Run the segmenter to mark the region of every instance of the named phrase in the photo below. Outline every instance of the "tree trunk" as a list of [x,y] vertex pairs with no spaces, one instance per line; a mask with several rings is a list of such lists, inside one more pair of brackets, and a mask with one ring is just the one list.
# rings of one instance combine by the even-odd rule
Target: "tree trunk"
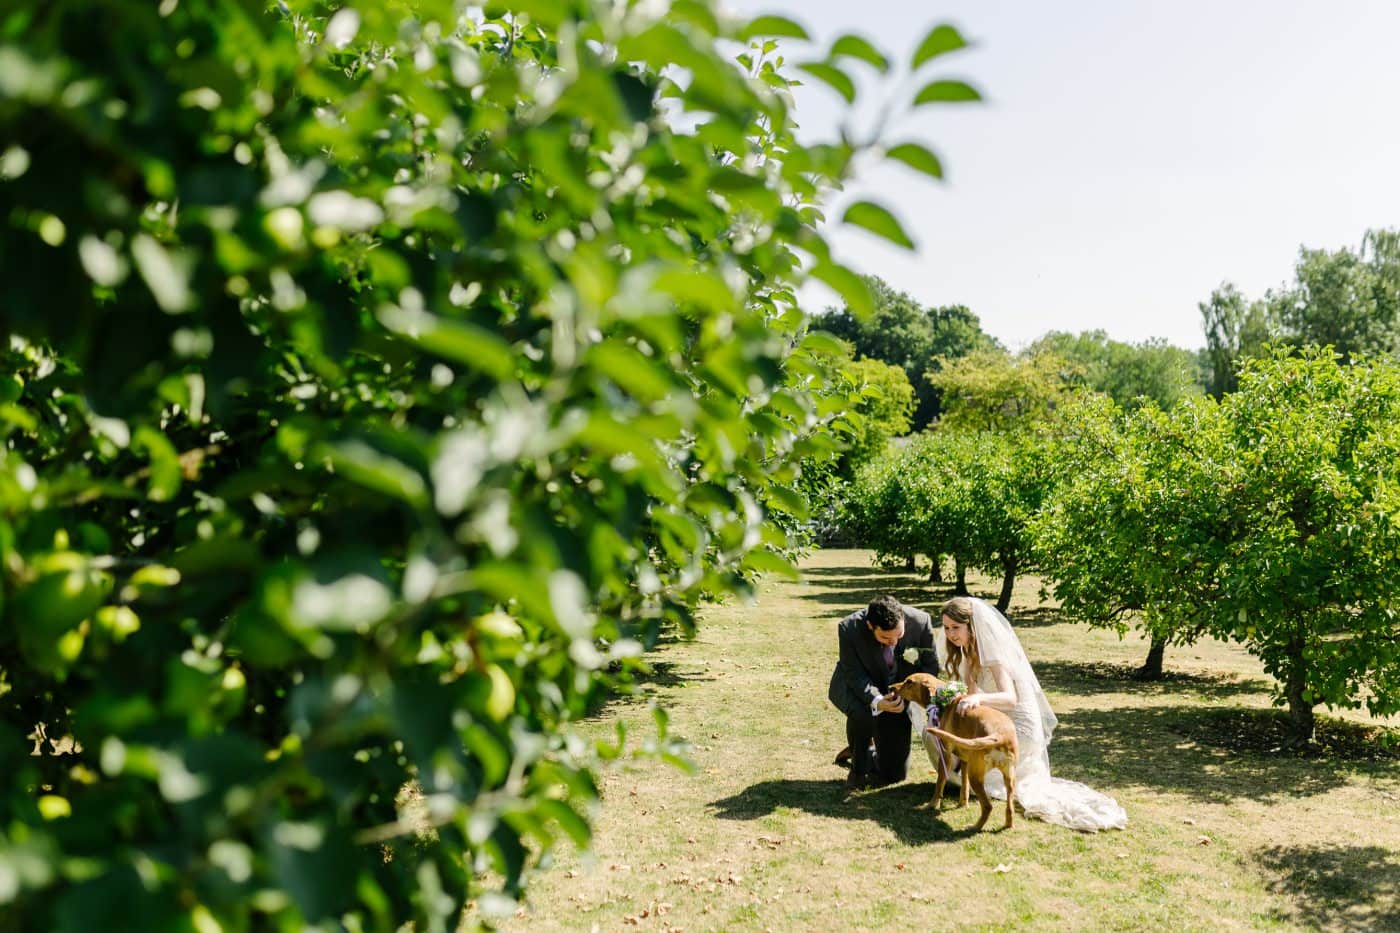
[[1163,661],[1166,638],[1153,634],[1150,649],[1144,664],[1133,672],[1133,677],[1138,680],[1151,681],[1161,680],[1163,676]]
[[928,579],[929,583],[943,583],[941,555],[930,555],[931,563],[931,567]]
[[961,596],[965,596],[969,595],[966,585],[966,569],[960,557],[954,557],[956,575],[955,590],[954,588],[955,595]]
[[1313,743],[1315,726],[1314,713],[1314,704],[1305,698],[1306,668],[1301,639],[1295,639],[1289,646],[1289,665],[1285,685],[1285,692],[1289,709],[1290,735],[1288,746],[1292,748],[1305,748]]
[[997,601],[997,609],[1005,615],[1008,609],[1014,586],[1017,569],[1017,562],[1013,559],[1003,559],[1004,578],[1000,594]]
[[916,571],[916,554],[910,553],[906,558],[905,570],[911,573]]

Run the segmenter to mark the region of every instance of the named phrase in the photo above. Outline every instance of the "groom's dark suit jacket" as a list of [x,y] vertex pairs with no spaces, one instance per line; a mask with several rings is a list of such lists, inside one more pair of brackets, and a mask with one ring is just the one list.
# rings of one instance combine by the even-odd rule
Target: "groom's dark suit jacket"
[[[888,692],[889,686],[916,672],[936,674],[939,664],[934,647],[932,619],[927,612],[908,606],[902,606],[905,617],[904,634],[894,649],[895,667],[892,673],[884,662],[881,645],[877,642],[865,620],[867,609],[861,608],[838,623],[839,654],[829,687],[829,700],[846,715],[869,714],[872,701]],[[927,650],[920,651],[918,661],[912,664],[904,660],[903,653],[910,646]]]

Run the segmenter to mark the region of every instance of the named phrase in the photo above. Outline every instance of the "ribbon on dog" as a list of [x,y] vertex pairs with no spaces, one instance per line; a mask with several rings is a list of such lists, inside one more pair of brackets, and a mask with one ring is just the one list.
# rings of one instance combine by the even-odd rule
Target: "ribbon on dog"
[[[927,707],[927,727],[940,727],[940,717],[939,708],[935,702]],[[938,750],[940,760],[943,766],[945,775],[951,774],[951,770],[948,765],[941,740],[935,733],[930,733]]]

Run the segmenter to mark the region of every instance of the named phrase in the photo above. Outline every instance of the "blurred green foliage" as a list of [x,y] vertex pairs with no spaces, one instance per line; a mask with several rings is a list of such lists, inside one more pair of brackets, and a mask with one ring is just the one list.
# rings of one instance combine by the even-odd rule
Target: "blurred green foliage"
[[1005,612],[1017,574],[1035,568],[1030,523],[1051,491],[1055,479],[1050,436],[1042,431],[995,431],[952,427],[920,434],[859,470],[844,499],[843,523],[861,545],[875,549],[881,560],[897,564],[922,553],[937,563],[948,555],[956,568],[958,591],[965,592],[964,574],[971,568],[1002,577],[1003,584],[997,603]]
[[[21,929],[159,929],[454,928],[469,898],[488,916],[514,911],[527,871],[563,839],[586,846],[598,764],[634,747],[582,739],[570,725],[629,678],[664,627],[687,629],[701,600],[749,593],[756,573],[788,572],[808,510],[798,484],[863,429],[839,344],[810,331],[795,290],[810,275],[859,312],[874,306],[864,280],[832,259],[820,231],[820,194],[840,188],[857,156],[883,139],[798,145],[793,136],[790,74],[775,37],[806,38],[788,19],[731,20],[698,0],[453,3],[170,0],[154,4],[58,0],[0,12],[0,274],[6,283],[0,415],[0,912]],[[855,36],[794,66],[842,90],[853,65],[883,73],[889,61]],[[909,239],[889,212],[867,203],[846,219],[902,244]],[[31,754],[23,736],[37,725],[78,742],[74,754]],[[921,44],[913,69],[964,44],[944,26]],[[940,163],[924,146],[906,142],[888,155],[936,177]],[[973,100],[975,91],[931,82],[912,104]],[[658,709],[658,732],[635,751],[682,760]]]

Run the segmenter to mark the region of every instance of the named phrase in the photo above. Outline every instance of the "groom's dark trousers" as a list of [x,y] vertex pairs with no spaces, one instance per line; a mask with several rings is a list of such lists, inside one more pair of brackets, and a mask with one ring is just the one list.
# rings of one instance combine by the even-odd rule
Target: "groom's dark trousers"
[[[890,686],[917,672],[936,674],[938,664],[933,645],[932,621],[926,612],[904,605],[904,634],[892,652],[893,665],[886,662],[882,646],[875,638],[865,620],[867,610],[863,608],[849,615],[838,624],[838,659],[829,686],[829,700],[845,715],[847,740],[851,753],[851,770],[853,779],[869,776],[886,783],[904,780],[911,739],[910,721],[905,713],[874,713],[871,704],[887,693]],[[904,660],[903,653],[910,647],[921,649],[916,663]],[[873,738],[875,745],[874,762],[869,748]]]

